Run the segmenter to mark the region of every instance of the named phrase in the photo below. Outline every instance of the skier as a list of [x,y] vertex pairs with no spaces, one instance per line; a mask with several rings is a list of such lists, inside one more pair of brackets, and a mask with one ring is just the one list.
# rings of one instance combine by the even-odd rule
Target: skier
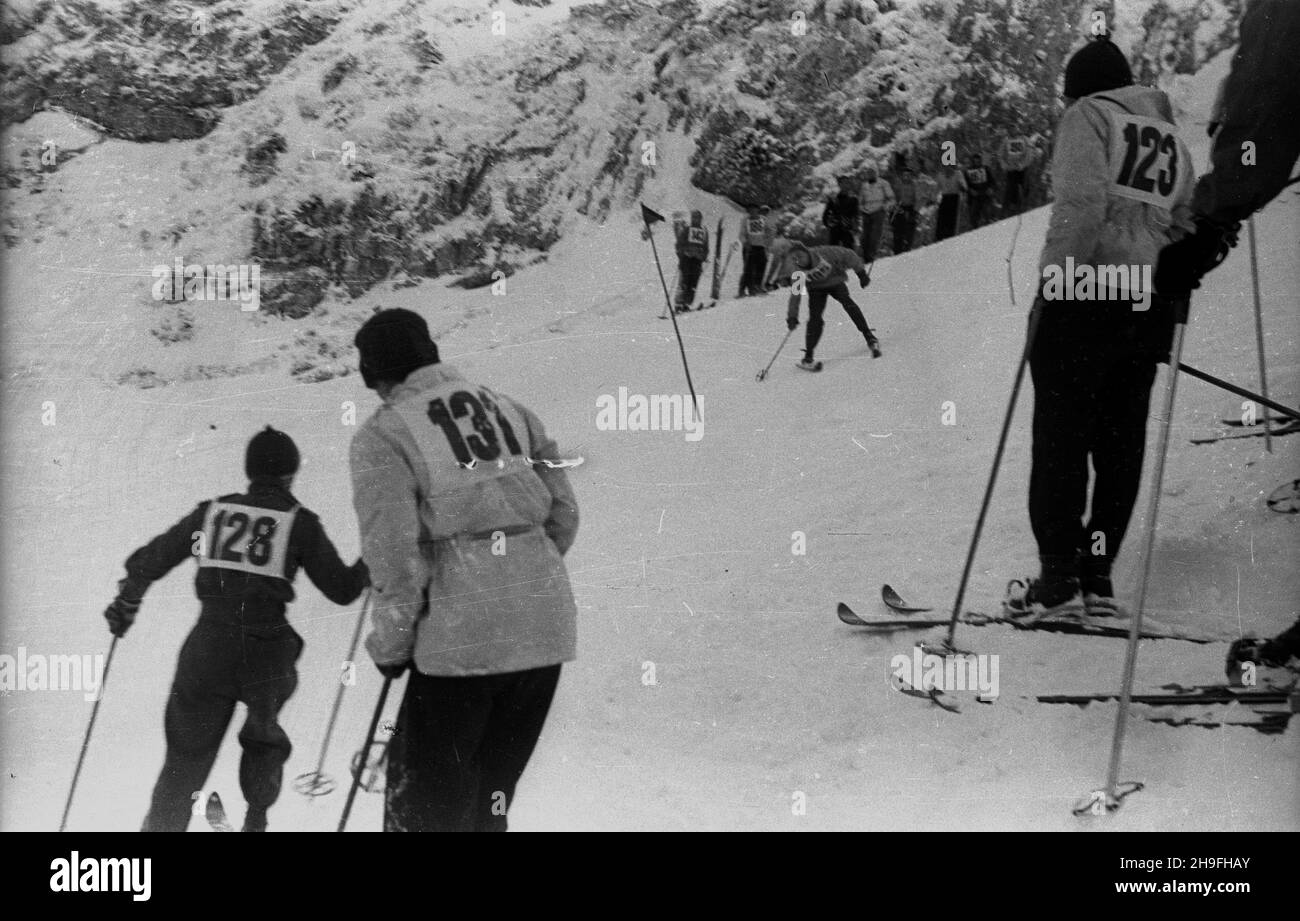
[[690,224],[676,237],[676,251],[678,259],[679,283],[675,307],[678,312],[686,312],[691,309],[704,262],[708,260],[709,238],[707,229],[702,226],[702,213],[698,210],[693,210],[690,215]]
[[576,609],[563,559],[577,535],[578,509],[556,446],[531,410],[468,379],[441,361],[424,319],[409,310],[393,309],[374,314],[356,334],[362,378],[384,402],[355,434],[350,452],[354,500],[373,583],[373,629],[365,645],[381,672],[393,679],[410,670],[405,694],[389,746],[384,825],[385,831],[506,831],[508,807],[543,727],[563,664],[576,654]]
[[939,196],[935,235],[936,241],[947,239],[955,234],[959,216],[961,196],[968,190],[963,174],[955,165],[949,164],[943,168],[937,181]]
[[[1172,328],[1173,306],[1155,296],[1144,311],[1133,292],[1102,290],[1091,303],[1046,300],[1044,284],[1034,306],[1040,317],[1029,361],[1034,390],[1029,516],[1040,554],[1041,575],[1029,584],[1022,608],[1049,614],[1073,609],[1081,590],[1086,613],[1103,616],[1119,613],[1111,581],[1112,566],[1130,520],[1140,484],[1149,400],[1158,361],[1167,359]],[[1117,47],[1104,36],[1085,45],[1069,59],[1063,82],[1067,108],[1058,126],[1051,173],[1055,200],[1039,265],[1045,277],[1065,266],[1152,265],[1177,224],[1185,224],[1192,183],[1188,172],[1174,168],[1191,160],[1176,133],[1170,99],[1158,89],[1134,86],[1128,62]],[[1158,157],[1150,189],[1135,188],[1121,147],[1125,137],[1143,137],[1155,131]],[[1089,495],[1089,462],[1094,470],[1090,519],[1081,523]]]
[[355,600],[369,583],[366,565],[360,559],[350,567],[343,565],[316,515],[299,504],[289,490],[300,462],[297,448],[289,435],[268,427],[249,440],[244,464],[250,482],[247,491],[204,501],[178,523],[133,553],[126,561],[126,575],[104,615],[114,636],[123,637],[133,623],[147,588],[193,554],[197,558],[196,593],[201,603],[200,617],[182,647],[165,714],[166,756],[142,831],[186,831],[192,812],[192,796],[204,786],[238,702],[246,705],[247,717],[238,737],[241,745],[240,785],[248,805],[243,831],[265,831],[268,810],[279,796],[283,767],[293,748],[277,717],[297,686],[296,664],[304,642],[284,617],[287,603],[294,599],[293,580],[300,566],[328,599],[343,606]]
[[1004,213],[1009,214],[1022,208],[1025,197],[1025,184],[1026,172],[1033,158],[1033,149],[1026,138],[1019,136],[1008,136],[1004,141],[1000,156],[1000,164],[1003,171],[1005,184],[1002,208]]
[[887,182],[880,180],[875,167],[868,167],[865,172],[865,179],[860,188],[859,197],[863,217],[862,224],[862,253],[864,261],[869,264],[873,262],[878,254],[886,223],[895,205],[895,197],[893,187]]
[[[1300,46],[1300,5],[1290,0],[1255,0],[1246,8],[1239,30],[1239,42],[1230,73],[1222,85],[1211,157],[1212,170],[1198,180],[1193,200],[1195,232],[1162,250],[1155,280],[1157,290],[1170,295],[1186,294],[1199,286],[1201,278],[1223,261],[1234,242],[1239,224],[1278,195],[1290,183],[1290,174],[1300,153],[1300,82],[1295,79],[1295,49]],[[1242,155],[1249,149],[1255,153],[1251,158]]]
[[987,222],[992,203],[995,186],[990,172],[983,164],[982,157],[979,153],[971,155],[970,166],[963,172],[967,189],[969,221],[971,230],[984,226]]
[[[863,335],[874,357],[879,357],[881,353],[878,341],[866,321],[858,305],[851,298],[844,279],[844,271],[853,271],[861,287],[865,289],[870,281],[861,257],[850,248],[831,246],[817,246],[810,248],[800,243],[794,243],[787,257],[786,275],[802,270],[809,303],[809,316],[805,341],[805,355],[797,365],[804,370],[819,371],[823,365],[814,359],[814,352],[823,332],[823,316],[828,296],[834,297],[842,306],[855,326]],[[798,325],[798,295],[790,297],[787,320],[788,330],[794,330]]]
[[843,175],[838,177],[839,192],[827,201],[823,212],[822,221],[828,232],[828,244],[852,249],[854,245],[854,230],[859,222],[859,200],[852,192],[851,176]]
[[893,191],[897,204],[892,221],[893,249],[895,254],[904,253],[911,249],[917,224],[917,185],[916,180],[910,168],[903,166],[897,170]]
[[762,281],[767,259],[768,225],[758,205],[751,205],[747,210],[747,217],[742,223],[740,233],[740,242],[743,262],[739,285],[738,298],[764,293]]

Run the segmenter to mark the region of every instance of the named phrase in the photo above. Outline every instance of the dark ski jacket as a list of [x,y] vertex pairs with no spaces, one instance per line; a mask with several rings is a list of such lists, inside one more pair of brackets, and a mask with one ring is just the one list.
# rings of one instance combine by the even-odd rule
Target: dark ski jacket
[[122,590],[127,597],[142,598],[149,585],[189,558],[199,561],[194,585],[204,614],[231,623],[247,625],[283,623],[287,603],[296,598],[292,583],[300,567],[327,598],[340,605],[353,602],[370,582],[366,565],[361,559],[349,567],[342,562],[316,514],[300,505],[283,484],[254,480],[246,493],[234,493],[201,502],[176,524],[130,555],[126,562],[127,583]]
[[[1223,85],[1221,126],[1215,136],[1211,154],[1212,170],[1197,182],[1193,199],[1193,211],[1221,224],[1242,220],[1275,198],[1286,184],[1300,154],[1300,83],[1296,71],[1296,57],[1300,44],[1300,4],[1292,0],[1255,0],[1247,8],[1239,30],[1240,41],[1230,72]],[[1244,143],[1254,144],[1255,163],[1243,163]]]
[[688,258],[703,261],[707,260],[709,251],[709,233],[705,227],[686,226],[677,238],[676,251],[679,258]]
[[822,222],[824,226],[834,229],[856,229],[859,218],[859,200],[855,195],[840,193],[828,200],[823,213]]

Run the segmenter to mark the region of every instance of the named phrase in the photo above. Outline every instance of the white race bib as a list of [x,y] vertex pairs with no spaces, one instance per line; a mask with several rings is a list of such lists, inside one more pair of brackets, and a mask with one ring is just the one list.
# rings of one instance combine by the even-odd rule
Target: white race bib
[[287,554],[291,531],[297,509],[282,511],[213,500],[209,505],[204,520],[205,552],[199,558],[199,566],[237,570],[285,580]]
[[509,401],[499,398],[489,390],[464,380],[451,380],[395,406],[415,441],[426,463],[434,493],[429,499],[465,491],[471,484],[518,473],[522,467],[531,470],[531,462],[528,458],[529,436],[526,421]]
[[1109,159],[1111,179],[1108,191],[1112,194],[1147,203],[1170,211],[1185,198],[1193,176],[1192,162],[1188,150],[1177,134],[1175,126],[1162,120],[1112,109]]

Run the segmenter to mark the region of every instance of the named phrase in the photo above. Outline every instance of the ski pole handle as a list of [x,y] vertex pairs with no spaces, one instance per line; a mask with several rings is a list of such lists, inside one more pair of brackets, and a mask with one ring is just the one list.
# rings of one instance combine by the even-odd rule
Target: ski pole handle
[[[380,720],[393,679],[386,677],[382,686],[380,696],[373,714],[362,749],[363,753],[368,753]],[[352,781],[337,831],[344,832],[356,796],[365,762],[365,754],[363,755],[360,767],[353,772]]]

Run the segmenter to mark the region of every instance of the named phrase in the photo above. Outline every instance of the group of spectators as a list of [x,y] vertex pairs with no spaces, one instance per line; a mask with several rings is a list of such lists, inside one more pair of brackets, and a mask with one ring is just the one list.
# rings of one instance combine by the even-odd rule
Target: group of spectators
[[964,166],[947,163],[932,177],[923,165],[915,171],[900,157],[889,180],[881,179],[875,167],[868,167],[855,191],[853,175],[838,176],[839,192],[827,200],[821,216],[829,244],[860,251],[864,261],[871,262],[877,256],[888,225],[894,254],[906,252],[915,246],[918,228],[932,212],[935,242],[957,234],[961,221],[964,200],[967,229],[982,227],[995,217],[1017,213],[1029,205],[1027,176],[1040,153],[1032,138],[1010,137],[1005,140],[993,165],[985,164],[982,153],[971,154]]

